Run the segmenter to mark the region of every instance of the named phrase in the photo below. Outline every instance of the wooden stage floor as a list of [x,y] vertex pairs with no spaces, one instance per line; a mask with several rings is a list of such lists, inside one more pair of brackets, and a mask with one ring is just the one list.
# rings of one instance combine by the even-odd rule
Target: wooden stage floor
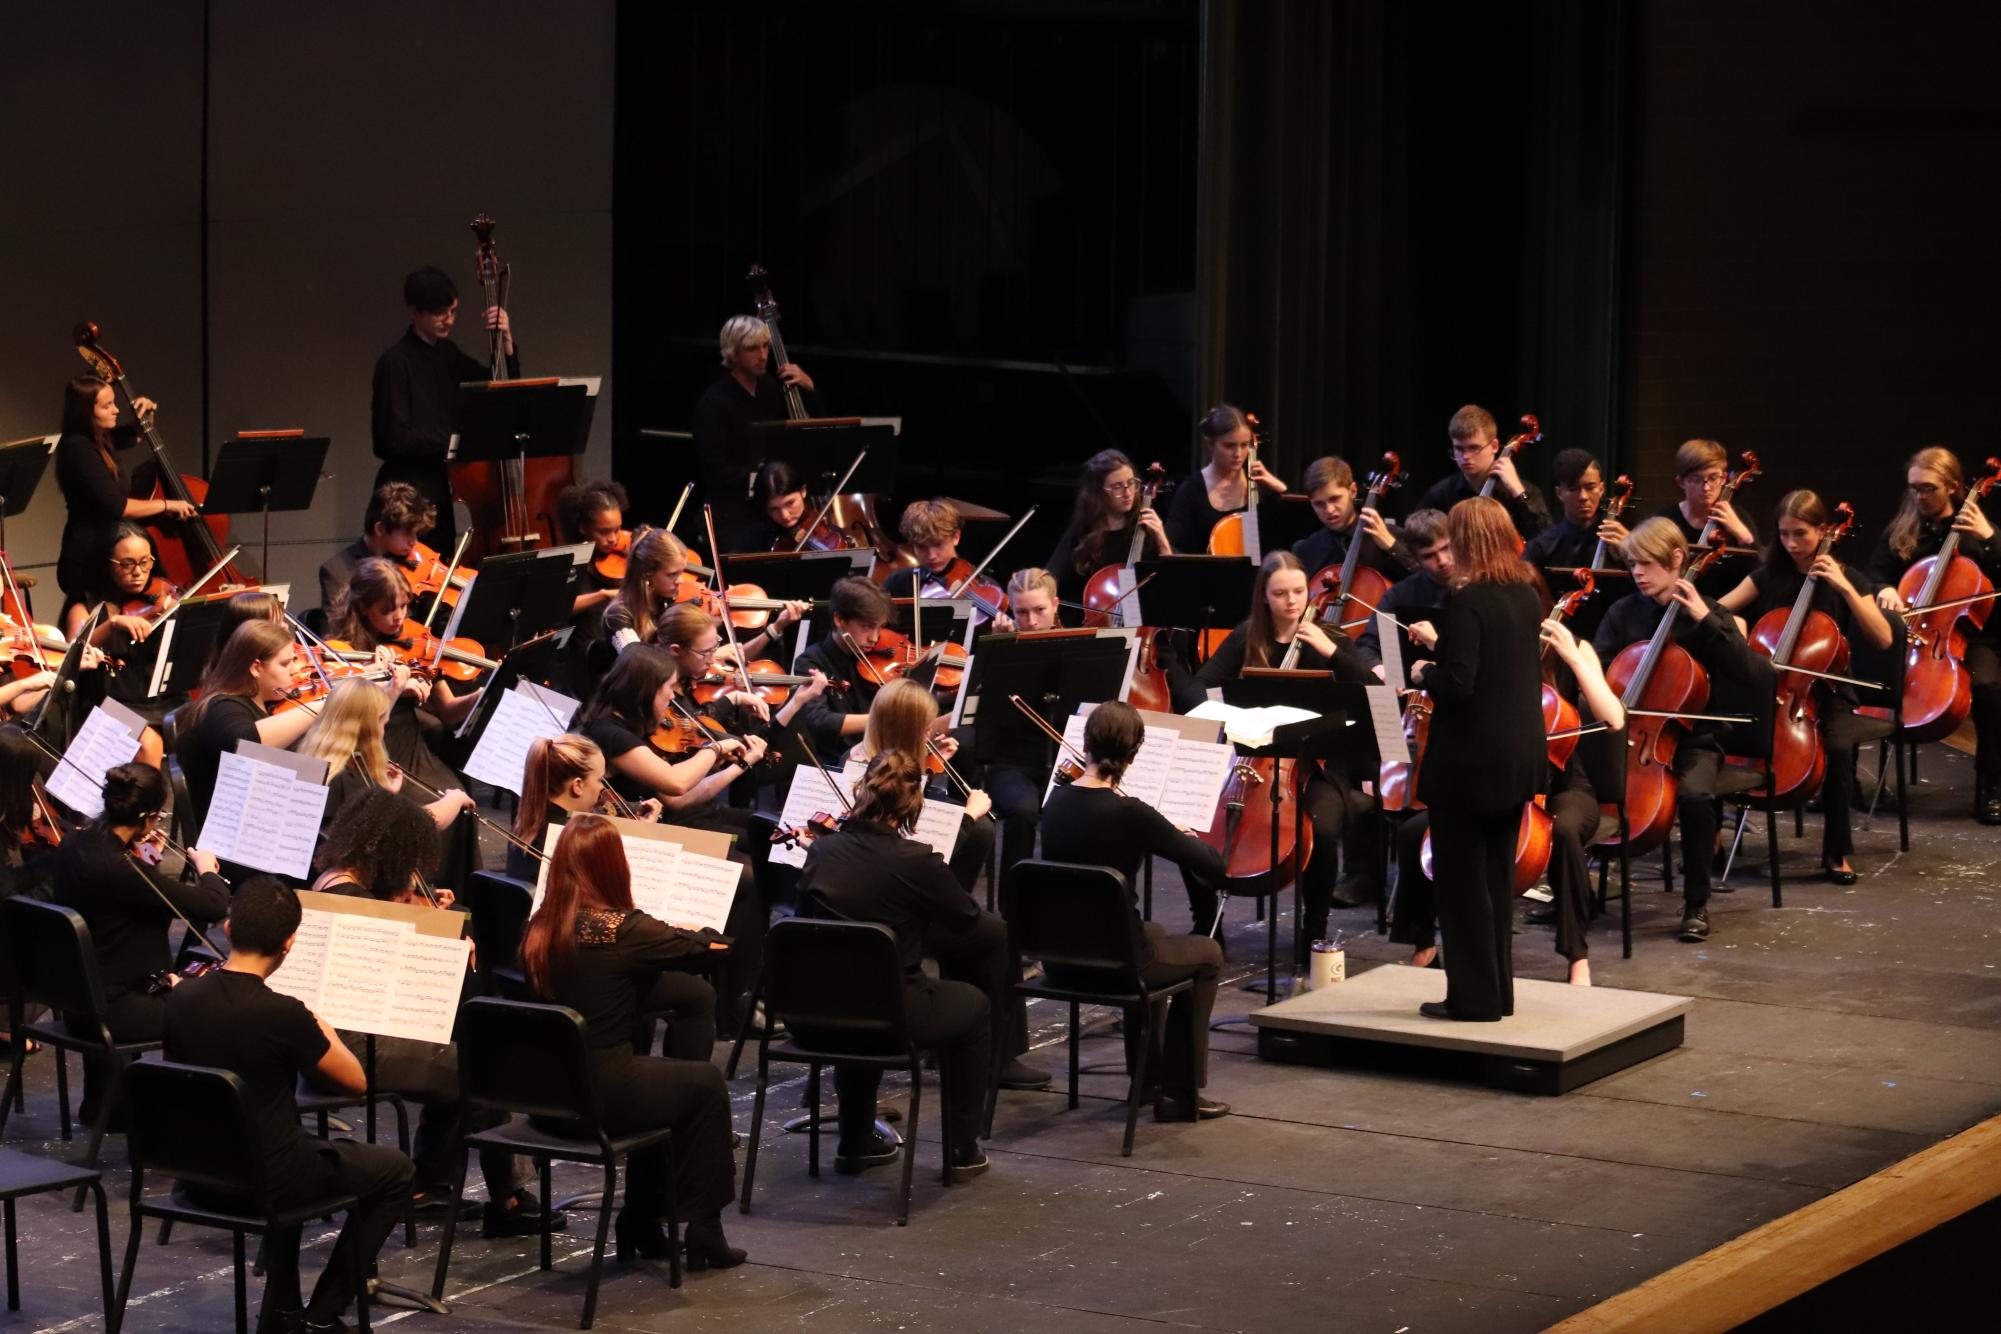
[[[1122,1074],[1086,1074],[1084,1107],[1067,1112],[1061,1091],[1002,1094],[988,1176],[945,1190],[936,1181],[935,1100],[929,1097],[910,1227],[889,1225],[893,1172],[808,1180],[803,1138],[766,1133],[754,1214],[725,1220],[752,1263],[667,1289],[664,1265],[608,1270],[596,1327],[605,1331],[950,1330],[963,1334],[1040,1329],[1105,1334],[1146,1329],[1458,1331],[1535,1331],[2001,1111],[2001,835],[1968,819],[1969,758],[1933,746],[1914,797],[1913,850],[1899,855],[1893,815],[1858,833],[1860,884],[1844,889],[1817,880],[1818,830],[1783,842],[1787,908],[1773,911],[1755,861],[1713,905],[1714,936],[1700,947],[1674,941],[1678,901],[1659,893],[1658,859],[1648,862],[1635,896],[1635,958],[1620,960],[1615,915],[1593,929],[1594,968],[1601,984],[1695,997],[1683,1047],[1559,1098],[1513,1095],[1471,1086],[1256,1062],[1247,1032],[1217,1034],[1210,1092],[1236,1109],[1222,1122],[1164,1126],[1143,1117],[1134,1157],[1118,1156]],[[551,1276],[536,1272],[531,1243],[462,1240],[453,1261],[450,1319],[382,1311],[379,1323],[470,1330],[575,1328],[591,1217],[577,1216]],[[22,1204],[23,1311],[0,1319],[0,1330],[100,1328],[91,1227],[50,1198]],[[231,1308],[228,1241],[183,1230],[170,1248],[144,1247],[128,1329],[226,1330]],[[55,1149],[51,1064],[38,1059],[28,1117],[9,1126],[10,1144]],[[1360,910],[1344,914],[1351,972],[1401,957]],[[422,1286],[436,1257],[434,1229],[410,1252],[394,1238],[382,1256],[385,1278]],[[1263,930],[1238,903],[1230,927],[1231,973],[1262,971]],[[1548,980],[1565,975],[1544,928],[1517,937],[1517,971]],[[1031,1010],[1041,1064],[1062,1068],[1062,1013],[1040,1004]],[[1170,872],[1156,889],[1161,916],[1184,924],[1186,907]],[[773,1093],[773,1120],[794,1112],[803,1075]],[[1116,1038],[1088,1039],[1085,1060],[1118,1062]],[[1230,985],[1219,1008],[1241,1013],[1257,998]],[[742,1127],[753,1091],[747,1076],[733,1086]],[[558,1173],[559,1187],[585,1188],[585,1173]]]

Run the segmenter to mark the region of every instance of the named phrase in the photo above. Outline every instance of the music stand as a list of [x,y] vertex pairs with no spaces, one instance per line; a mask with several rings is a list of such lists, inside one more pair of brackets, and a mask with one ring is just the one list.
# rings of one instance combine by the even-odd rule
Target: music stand
[[1195,630],[1233,628],[1248,610],[1258,568],[1244,557],[1177,555],[1141,560],[1136,566],[1143,625]]
[[32,499],[60,437],[50,435],[29,437],[0,444],[0,553],[8,550],[5,533],[5,519],[22,513]]
[[307,437],[300,431],[243,432],[223,442],[210,475],[202,512],[206,514],[261,514],[262,532],[260,569],[269,571],[270,516],[273,511],[288,512],[310,509],[330,444],[330,437]]
[[572,601],[570,583],[577,547],[558,547],[489,556],[483,561],[470,585],[461,593],[443,637],[468,637],[491,649],[501,645],[503,654],[541,631],[568,623]]
[[773,599],[823,602],[830,597],[833,584],[846,577],[865,577],[875,554],[871,548],[852,548],[829,551],[725,553],[720,560],[725,583],[754,583],[763,589]]
[[197,685],[227,618],[233,593],[188,598],[155,633],[162,639],[155,654],[153,674],[147,698],[187,693]]
[[1045,754],[1055,744],[1008,700],[1016,694],[1059,729],[1080,705],[1101,703],[1119,697],[1132,658],[1131,635],[1049,638],[995,633],[984,636],[968,670],[960,721],[973,725],[972,755],[980,764],[990,764],[1009,751],[1019,753],[1021,741],[1033,741]]
[[[459,428],[448,444],[446,462],[525,462],[529,458],[582,455],[587,442],[600,383],[599,377],[547,377],[506,381],[461,381],[457,398]],[[530,540],[553,539],[558,535],[525,534]]]
[[75,679],[79,672],[81,658],[101,615],[101,607],[93,610],[71,640],[58,668],[56,679],[38,704],[26,726],[29,731],[39,733],[60,751],[66,748],[69,736],[67,708],[60,712],[65,724],[65,736],[60,739],[50,736],[43,726],[49,720],[51,704],[60,697],[74,697]]
[[476,704],[454,734],[460,740],[470,740],[485,727],[503,697],[517,681],[525,680],[533,684],[546,684],[556,675],[560,656],[572,632],[572,627],[564,626],[535,637],[505,652],[482,691]]
[[857,418],[823,420],[754,422],[750,429],[752,457],[763,463],[781,460],[790,463],[807,484],[809,494],[824,497],[863,449],[869,452],[846,485],[843,492],[891,494],[896,484],[899,448],[896,428],[887,424],[864,425]]
[[[1337,682],[1331,672],[1249,669],[1243,677],[1222,684],[1224,703],[1246,709],[1282,704],[1310,710],[1319,716],[1275,728],[1270,743],[1262,747],[1237,747],[1245,757],[1303,762],[1327,758],[1340,750],[1357,757],[1349,722],[1369,717],[1368,695],[1360,682]],[[1271,888],[1274,901],[1267,915],[1268,955],[1264,991],[1269,1005],[1280,995],[1276,975],[1277,887]],[[1285,783],[1266,782],[1271,806],[1269,872],[1275,882],[1279,859],[1279,821]],[[1295,949],[1288,965],[1288,989],[1296,975],[1299,947],[1303,931],[1303,869],[1295,870]],[[1294,795],[1295,854],[1301,842],[1305,821],[1303,799]],[[1228,884],[1225,880],[1218,909],[1218,922],[1228,899]],[[1372,732],[1363,727],[1368,754],[1376,752]]]

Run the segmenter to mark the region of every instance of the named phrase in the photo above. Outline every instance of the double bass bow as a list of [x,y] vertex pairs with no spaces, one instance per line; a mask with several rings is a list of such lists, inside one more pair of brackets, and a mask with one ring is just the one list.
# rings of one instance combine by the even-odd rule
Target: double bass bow
[[1308,594],[1323,619],[1351,638],[1359,638],[1368,626],[1368,615],[1351,621],[1345,614],[1352,601],[1374,610],[1392,582],[1377,569],[1359,564],[1365,536],[1359,514],[1377,510],[1384,495],[1403,481],[1400,457],[1394,452],[1385,452],[1377,469],[1367,478],[1367,489],[1356,518],[1354,532],[1340,567],[1328,566],[1314,573],[1309,583]]
[[[1971,711],[1972,681],[1963,661],[1967,647],[1962,618],[1978,628],[1986,625],[1992,610],[1993,585],[1975,562],[1959,554],[1960,533],[1955,529],[1947,531],[1938,553],[1913,564],[1898,581],[1898,593],[1909,606],[1904,615],[1908,637],[1903,706],[1904,731],[1913,742],[1940,740],[1958,730]],[[1966,502],[1986,498],[2001,479],[2001,458],[1988,458],[1986,474],[1970,485]]]
[[[160,557],[161,570],[169,584],[188,585],[198,572],[221,564],[225,586],[256,583],[250,572],[224,558],[229,533],[227,516],[204,516],[176,519],[161,515],[143,521]],[[136,398],[122,365],[99,341],[101,331],[97,323],[85,321],[75,326],[74,337],[78,352],[98,377],[111,386],[137,425],[157,467],[153,499],[181,501],[199,510],[207,495],[207,482],[197,476],[180,473],[173,465],[152,417],[140,415],[135,405]]]

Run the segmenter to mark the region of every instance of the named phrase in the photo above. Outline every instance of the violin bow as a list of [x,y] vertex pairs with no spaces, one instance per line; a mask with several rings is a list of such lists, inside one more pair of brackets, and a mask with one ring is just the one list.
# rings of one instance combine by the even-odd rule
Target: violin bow
[[[464,552],[471,536],[469,531],[459,535],[438,594],[434,597],[425,617],[421,624],[425,630],[429,631],[440,607],[444,602],[444,591],[451,587],[453,579],[461,566]],[[462,596],[469,591],[469,587],[462,591]]]
[[948,593],[948,598],[956,598],[982,574],[1008,543],[1033,517],[1039,506],[1032,505],[994,545],[983,560]]
[[187,601],[197,596],[205,585],[224,572],[231,562],[241,552],[241,545],[233,547],[182,592],[160,616],[153,627],[156,632],[170,621]]
[[[1080,766],[1089,769],[1089,760],[1031,706],[1026,703],[1019,695],[1011,694],[1008,700],[1063,750],[1068,752]],[[1110,789],[1124,795],[1118,784],[1112,783]]]
[[825,519],[839,495],[845,491],[846,485],[867,455],[868,450],[865,446],[857,454],[829,493],[812,520],[804,529],[793,550],[794,555],[800,553],[812,534]]
[[704,522],[712,553],[716,553],[715,590],[722,605],[719,620],[734,654],[737,673],[742,688],[747,694],[752,691],[743,652],[736,636],[721,568],[720,548],[717,541],[712,506],[706,502],[703,507]]
[[670,534],[679,521],[685,506],[693,491],[694,483],[690,481],[685,483],[683,489],[672,510],[666,522],[664,530]]

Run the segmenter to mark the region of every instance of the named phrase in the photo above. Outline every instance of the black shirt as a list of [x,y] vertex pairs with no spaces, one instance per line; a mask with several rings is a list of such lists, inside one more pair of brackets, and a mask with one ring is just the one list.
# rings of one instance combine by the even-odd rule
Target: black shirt
[[604,754],[607,764],[606,780],[620,796],[631,802],[642,801],[658,795],[648,783],[621,772],[614,763],[617,759],[636,749],[651,748],[647,739],[638,733],[628,721],[618,715],[603,715],[580,723],[576,730],[597,744]]
[[[1560,597],[1572,590],[1574,583],[1570,576],[1551,575],[1551,569],[1590,568],[1597,551],[1598,538],[1595,527],[1585,530],[1566,519],[1559,520],[1527,543],[1523,557],[1543,575],[1551,597]],[[1605,576],[1598,581],[1597,590],[1570,618],[1570,628],[1579,639],[1591,639],[1606,610],[1618,595],[1632,590],[1622,568],[1619,573]],[[1607,560],[1613,559],[1608,547]]]
[[349,584],[360,561],[375,557],[376,553],[370,547],[365,539],[358,538],[322,563],[319,573],[322,609],[330,616],[338,600]]
[[[1729,591],[1749,575],[1758,562],[1755,555],[1727,555],[1719,557],[1701,577],[1694,581],[1697,588],[1707,597],[1713,598]],[[1679,503],[1670,503],[1655,512],[1651,517],[1664,517],[1674,521],[1692,547],[1700,543],[1702,525],[1691,524],[1685,516]],[[1739,511],[1739,517],[1756,534],[1748,516]]]
[[[416,481],[442,475],[449,439],[458,426],[458,397],[461,383],[489,380],[489,366],[465,353],[450,337],[428,344],[410,327],[399,340],[381,354],[374,369],[371,412],[372,451],[385,465],[378,475],[378,485],[387,480]],[[507,375],[520,375],[518,351],[507,357]]]
[[311,1011],[297,999],[272,991],[262,978],[246,972],[218,970],[175,986],[166,999],[163,1054],[170,1061],[223,1068],[236,1074],[243,1083],[257,1139],[266,1156],[267,1179],[277,1191],[317,1179],[322,1170],[318,1142],[300,1127],[295,1091],[300,1078],[315,1070],[331,1045]]
[[896,936],[899,960],[908,979],[920,976],[926,933],[935,927],[950,932],[970,930],[980,920],[980,906],[961,885],[944,859],[928,844],[905,838],[880,823],[850,818],[839,832],[815,840],[802,871],[800,890],[816,892],[845,917],[887,925]]
[[1338,531],[1324,526],[1294,544],[1290,551],[1302,561],[1310,576],[1328,567],[1339,567],[1345,560],[1352,542],[1360,540],[1362,545],[1357,567],[1377,570],[1393,583],[1417,569],[1416,562],[1400,534],[1392,527],[1394,546],[1387,551],[1362,533],[1358,519],[1346,529]]
[[113,431],[115,469],[108,467],[93,436],[67,433],[57,443],[54,461],[56,479],[68,510],[58,556],[57,582],[67,595],[84,596],[101,581],[104,565],[109,556],[111,536],[136,485],[136,475],[151,463],[150,454],[129,447],[136,434],[135,428],[121,427]]
[[[1505,507],[1519,534],[1525,539],[1532,538],[1551,525],[1552,516],[1546,501],[1538,487],[1523,480],[1524,494],[1521,498],[1502,494],[1498,482],[1492,497]],[[1429,487],[1418,502],[1417,509],[1430,508],[1447,514],[1458,502],[1478,495],[1479,491],[1456,469]]]
[[[778,549],[776,545],[786,533],[766,516],[760,514],[739,528],[732,537],[727,551],[737,553],[749,553],[766,552]],[[802,515],[801,524],[811,519],[815,511],[810,506]],[[790,550],[790,543],[783,549]]]
[[[748,516],[749,479],[762,462],[753,443],[752,425],[788,419],[783,385],[773,372],[758,378],[755,393],[747,393],[729,371],[722,372],[695,404],[691,425],[697,470],[706,496],[715,505],[718,519],[742,523]],[[809,405],[809,416],[818,411]]]
[[[1414,621],[1435,620],[1447,597],[1449,591],[1421,568],[1392,585],[1378,604],[1378,609],[1407,625]],[[1372,616],[1356,642],[1356,648],[1371,665],[1382,662],[1382,652],[1376,619]],[[1407,634],[1397,630],[1401,659],[1407,678],[1410,664],[1425,655],[1417,650]],[[1408,685],[1407,681],[1388,683],[1392,685]]]
[[1150,854],[1171,860],[1186,874],[1205,880],[1221,879],[1226,869],[1223,854],[1196,836],[1182,831],[1151,805],[1105,788],[1070,785],[1058,785],[1045,803],[1039,823],[1042,857],[1051,860],[1111,867],[1126,877],[1129,889],[1136,884],[1142,860]]
[[[1710,697],[1704,713],[1761,718],[1772,703],[1772,672],[1769,664],[1749,648],[1732,615],[1712,598],[1705,598],[1709,611],[1699,622],[1684,613],[1678,616],[1672,635],[1673,642],[1690,652],[1709,676]],[[1661,604],[1637,590],[1610,606],[1592,642],[1608,672],[1619,652],[1629,645],[1649,640],[1671,604]],[[1691,742],[1713,749],[1723,744],[1728,724],[1693,721],[1685,724]],[[1733,753],[1762,754],[1762,742],[1752,743],[1728,746]],[[1763,729],[1737,729],[1732,735],[1748,736]]]
[[665,924],[642,911],[581,908],[576,917],[576,948],[564,973],[547,1001],[574,1009],[585,1019],[592,1056],[597,1063],[624,1067],[638,1060],[632,1040],[642,997],[649,993],[658,974],[708,947],[700,938]]
[[1426,804],[1480,811],[1503,810],[1523,804],[1547,786],[1546,743],[1540,704],[1540,599],[1532,584],[1479,582],[1453,592],[1437,622],[1438,639],[1431,667],[1420,683],[1433,699],[1431,727],[1419,781],[1419,796]]
[[81,913],[88,927],[107,1001],[144,988],[149,977],[172,966],[166,931],[176,919],[174,908],[198,924],[220,921],[229,911],[229,886],[219,875],[203,875],[193,884],[168,876],[130,856],[112,831],[95,822],[68,836],[52,856],[51,885],[55,901]]
[[[1900,557],[1890,545],[1887,532],[1879,538],[1863,568],[1871,588],[1895,587],[1912,565],[1939,552],[1951,529],[1952,515],[1921,521],[1913,550],[1909,558]],[[1993,580],[2001,576],[2001,537],[1985,543],[1962,533],[1956,552],[1971,559]],[[1990,625],[2001,629],[2001,618],[1990,618]]]
[[1243,507],[1231,510],[1219,510],[1210,503],[1204,473],[1198,470],[1181,481],[1170,496],[1163,522],[1170,542],[1176,552],[1183,554],[1201,554],[1207,551],[1210,534],[1215,525],[1230,514],[1241,512]]
[[827,764],[848,748],[851,739],[841,736],[841,719],[850,714],[867,714],[878,688],[868,674],[836,639],[831,636],[805,648],[795,662],[795,673],[803,675],[818,667],[832,682],[846,681],[847,689],[837,689],[832,684],[818,696],[804,704],[794,718],[795,727],[802,730],[818,756]]
[[238,741],[258,741],[257,722],[267,716],[266,711],[247,697],[219,694],[200,702],[199,725],[182,736],[176,749],[187,785],[195,819],[192,827],[199,831],[205,822],[208,805],[215,786],[221,754],[234,751]]

